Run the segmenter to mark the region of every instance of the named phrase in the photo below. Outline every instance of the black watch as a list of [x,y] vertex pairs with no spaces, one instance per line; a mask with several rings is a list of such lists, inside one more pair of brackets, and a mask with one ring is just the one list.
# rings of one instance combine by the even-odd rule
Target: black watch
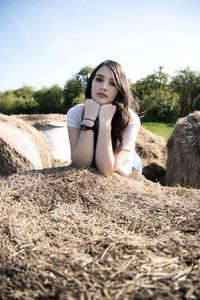
[[84,131],[90,130],[95,131],[95,125],[91,127],[84,124],[81,125],[81,130]]

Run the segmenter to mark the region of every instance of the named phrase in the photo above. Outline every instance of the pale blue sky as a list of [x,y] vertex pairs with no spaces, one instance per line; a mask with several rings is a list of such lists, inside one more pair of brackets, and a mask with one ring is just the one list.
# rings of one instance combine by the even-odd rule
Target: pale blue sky
[[0,0],[0,91],[17,88],[28,85],[38,88],[45,86],[49,87],[56,83],[61,86],[83,67],[88,65],[94,67],[105,59],[113,59],[121,63],[125,70],[129,79],[133,82],[146,76],[157,70],[159,66],[164,66],[164,70],[170,74],[181,68],[189,67],[196,71],[200,71],[200,1],[195,0],[85,0]]

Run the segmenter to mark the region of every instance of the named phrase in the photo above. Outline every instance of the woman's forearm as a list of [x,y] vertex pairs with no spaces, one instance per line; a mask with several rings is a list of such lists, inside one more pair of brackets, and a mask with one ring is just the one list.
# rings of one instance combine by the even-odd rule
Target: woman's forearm
[[73,152],[74,153],[71,153],[72,162],[80,166],[88,167],[92,165],[94,154],[94,133],[92,130],[89,130],[85,131],[81,131],[80,134],[78,142]]
[[112,147],[111,132],[111,126],[104,128],[99,128],[99,131],[97,141],[95,156],[95,160],[97,168],[99,172],[106,176],[110,176],[113,172],[114,170],[115,160]]

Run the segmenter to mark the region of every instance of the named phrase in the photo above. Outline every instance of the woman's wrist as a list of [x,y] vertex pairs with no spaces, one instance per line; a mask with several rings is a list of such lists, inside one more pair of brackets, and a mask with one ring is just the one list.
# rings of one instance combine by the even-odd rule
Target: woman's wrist
[[111,123],[100,123],[99,126],[99,131],[98,129],[99,133],[106,133],[110,134],[111,132]]
[[95,122],[96,121],[90,118],[84,117],[83,120],[86,120]]
[[93,127],[95,122],[94,121],[87,118],[83,118],[82,124],[86,125],[87,126]]

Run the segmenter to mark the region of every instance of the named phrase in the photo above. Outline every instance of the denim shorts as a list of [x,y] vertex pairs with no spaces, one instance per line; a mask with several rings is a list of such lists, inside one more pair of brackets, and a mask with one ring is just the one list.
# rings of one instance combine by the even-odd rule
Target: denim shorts
[[135,152],[133,164],[133,168],[132,169],[137,172],[141,175],[142,175],[142,162],[140,156]]

